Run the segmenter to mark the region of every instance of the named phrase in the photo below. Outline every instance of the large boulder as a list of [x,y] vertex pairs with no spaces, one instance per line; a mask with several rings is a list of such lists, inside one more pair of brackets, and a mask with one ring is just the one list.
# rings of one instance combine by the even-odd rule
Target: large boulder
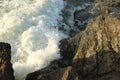
[[80,33],[80,34],[76,36],[79,37],[79,46],[75,55],[73,59],[73,65],[78,73],[82,79],[91,80],[118,80],[120,79],[119,74],[120,76],[120,68],[119,70],[120,64],[120,20],[110,15],[100,15],[100,16],[96,18],[96,21],[91,23],[87,26],[86,30]]
[[12,65],[10,61],[11,59],[11,46],[7,43],[1,43],[0,41],[0,80],[14,80],[13,71]]
[[55,70],[54,71],[54,68],[52,72],[50,69],[45,70],[47,69],[43,69],[39,71],[33,72],[35,73],[28,74],[27,78],[25,79],[28,80],[78,80],[78,78],[76,74],[72,69],[72,67],[67,67],[63,68],[59,68]]

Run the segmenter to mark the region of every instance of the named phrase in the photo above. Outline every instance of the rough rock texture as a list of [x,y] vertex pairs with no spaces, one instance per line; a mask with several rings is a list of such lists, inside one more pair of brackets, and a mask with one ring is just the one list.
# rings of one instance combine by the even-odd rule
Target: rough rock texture
[[78,80],[78,78],[75,73],[74,70],[73,72],[71,67],[66,67],[64,68],[60,68],[52,71],[49,69],[50,70],[46,69],[48,70],[44,69],[39,71],[29,74],[27,78],[25,79],[28,80]]
[[[120,1],[118,0],[115,1],[111,0],[105,0],[109,2],[105,2],[102,0],[96,0],[97,5],[96,3],[95,6],[92,10],[94,14],[97,13],[94,15],[94,19],[86,25],[87,27],[82,31],[73,37],[68,38],[60,41],[60,53],[62,58],[58,60],[53,61],[49,66],[41,70],[31,73],[27,76],[26,80],[70,80],[120,80],[120,17],[119,19],[120,14],[118,13],[120,13],[119,8],[120,10]],[[82,13],[80,11],[80,14],[76,15],[78,18],[82,18],[78,16]],[[101,1],[99,2],[97,2],[97,1]]]
[[6,43],[1,43],[0,41],[0,80],[14,80],[13,71],[12,65],[10,61],[11,59],[11,49],[10,45]]
[[[112,15],[108,15],[102,16],[102,15],[98,17],[97,17],[95,22],[90,23],[87,27],[85,31],[81,32],[82,33],[78,36],[80,40],[79,43],[80,43],[76,53],[73,59],[73,63],[76,70],[77,69],[78,74],[84,79],[90,79],[94,80],[95,77],[95,79],[106,80],[119,80],[120,78],[119,76],[120,74],[118,76],[115,74],[115,76],[112,76],[110,75],[116,73],[118,74],[120,70],[119,68],[120,66],[120,20],[117,19],[117,18],[110,16]],[[117,77],[115,78],[116,75]]]

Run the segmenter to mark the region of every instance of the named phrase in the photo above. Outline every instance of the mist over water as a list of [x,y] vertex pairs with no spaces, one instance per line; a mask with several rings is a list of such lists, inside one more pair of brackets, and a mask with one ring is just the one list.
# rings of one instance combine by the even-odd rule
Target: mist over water
[[0,2],[0,41],[3,42],[7,42],[11,44],[12,48],[12,58],[11,62],[13,63],[14,73],[16,80],[24,80],[27,74],[34,71],[42,68],[48,65],[52,60],[57,59],[61,56],[58,54],[59,50],[58,46],[59,44],[59,40],[67,36],[58,30],[58,21],[59,23],[62,19],[62,17],[60,15],[62,10],[64,6],[64,4],[62,0],[2,0],[4,1]]

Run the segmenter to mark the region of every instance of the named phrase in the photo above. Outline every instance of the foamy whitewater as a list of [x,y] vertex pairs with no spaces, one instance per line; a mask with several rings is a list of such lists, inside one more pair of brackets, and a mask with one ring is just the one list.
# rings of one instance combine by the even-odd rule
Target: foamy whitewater
[[50,62],[51,61],[60,57],[59,53],[58,55],[59,50],[58,46],[59,44],[59,40],[60,40],[65,37],[65,34],[64,34],[57,29],[58,27],[58,22],[62,20],[62,18],[60,15],[62,10],[64,6],[64,4],[62,0],[3,0],[1,1],[0,2],[0,42],[7,42],[11,44],[12,48],[12,58],[11,62],[13,63],[14,73],[16,80],[24,80],[27,74],[34,71],[42,68],[48,65]]

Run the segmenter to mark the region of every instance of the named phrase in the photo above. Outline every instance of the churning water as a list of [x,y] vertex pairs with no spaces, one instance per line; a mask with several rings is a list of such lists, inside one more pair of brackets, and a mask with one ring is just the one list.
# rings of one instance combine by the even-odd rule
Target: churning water
[[59,46],[59,40],[60,40],[65,37],[65,34],[61,33],[63,32],[58,31],[58,22],[62,20],[62,18],[60,15],[62,10],[64,6],[64,4],[62,0],[0,0],[0,41],[10,43],[12,47],[12,58],[11,62],[13,63],[14,73],[16,80],[24,80],[27,74],[34,71],[42,68],[48,65],[50,61],[51,61],[60,57],[60,55],[56,53],[60,52],[59,51],[58,44]]

